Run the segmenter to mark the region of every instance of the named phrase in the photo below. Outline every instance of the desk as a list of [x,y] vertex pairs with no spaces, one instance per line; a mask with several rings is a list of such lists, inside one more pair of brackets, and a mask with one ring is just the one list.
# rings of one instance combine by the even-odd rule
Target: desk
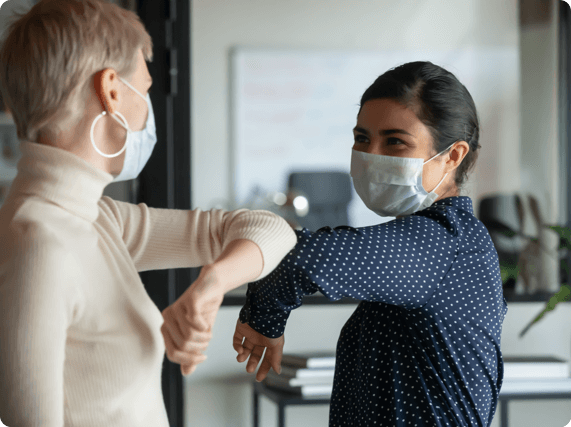
[[330,401],[330,396],[303,397],[299,395],[280,390],[267,387],[262,383],[254,381],[253,388],[253,427],[259,427],[259,402],[260,396],[265,396],[278,405],[278,427],[286,427],[285,420],[285,407],[291,405],[329,405]]
[[[500,421],[500,427],[508,427],[508,405],[511,400],[567,399],[571,399],[571,378],[564,379],[528,380],[505,380],[502,386],[499,397]],[[253,393],[253,427],[259,427],[259,402],[260,396],[265,396],[278,405],[278,427],[286,427],[285,420],[285,408],[290,405],[329,405],[331,396],[304,397],[284,391],[266,387],[263,383],[254,382]]]
[[510,400],[529,400],[552,399],[571,399],[571,378],[563,379],[526,380],[504,380],[499,396],[500,414],[500,427],[508,427],[508,405]]

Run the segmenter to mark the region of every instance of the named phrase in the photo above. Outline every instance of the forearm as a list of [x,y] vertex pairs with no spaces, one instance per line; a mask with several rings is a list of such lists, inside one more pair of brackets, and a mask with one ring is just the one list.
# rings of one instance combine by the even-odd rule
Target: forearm
[[169,360],[182,365],[181,370],[185,376],[193,372],[197,365],[205,360],[205,356],[200,352],[205,349],[204,344],[210,340],[213,325],[225,293],[259,276],[264,266],[264,261],[262,252],[256,243],[246,239],[237,239],[229,242],[219,256],[211,263],[204,265],[197,280],[171,305],[162,312],[164,323],[161,327]]
[[239,239],[230,242],[214,263],[204,266],[203,269],[204,275],[212,278],[212,280],[205,280],[200,282],[201,289],[195,289],[199,291],[214,292],[224,294],[246,283],[250,282],[259,277],[263,269],[264,265],[263,255],[258,245],[249,240],[243,239]]
[[289,315],[292,310],[301,306],[303,296],[317,292],[317,287],[302,280],[298,282],[292,274],[293,263],[296,258],[295,250],[287,255],[277,268],[266,277],[258,281],[249,284],[246,303],[240,312],[239,318],[242,323],[246,323],[257,332],[267,337],[276,338],[282,335]]

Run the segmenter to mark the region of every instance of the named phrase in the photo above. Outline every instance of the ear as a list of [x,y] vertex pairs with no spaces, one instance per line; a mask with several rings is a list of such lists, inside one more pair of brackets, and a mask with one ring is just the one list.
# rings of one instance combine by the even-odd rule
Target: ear
[[461,163],[469,151],[469,144],[465,141],[457,141],[448,153],[448,158],[446,161],[446,172],[451,172],[457,168]]
[[119,80],[117,72],[110,67],[95,74],[94,79],[94,85],[96,93],[101,103],[103,109],[109,113],[112,114],[118,109],[120,97],[119,92]]

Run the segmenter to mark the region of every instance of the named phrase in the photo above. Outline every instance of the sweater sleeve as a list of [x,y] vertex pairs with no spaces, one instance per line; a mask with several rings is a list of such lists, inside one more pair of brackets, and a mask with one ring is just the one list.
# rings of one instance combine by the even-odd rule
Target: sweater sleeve
[[174,268],[197,267],[214,262],[231,241],[241,239],[251,240],[260,248],[263,258],[263,269],[257,280],[266,276],[278,265],[281,260],[296,244],[296,235],[284,219],[270,212],[258,210],[254,211],[243,209],[233,211],[213,210],[204,212],[199,209],[191,210],[159,209],[149,207],[143,203],[136,205],[114,200],[108,197],[103,197],[100,202],[100,208],[116,221],[125,243],[138,271]]
[[0,419],[8,426],[30,427],[35,426],[62,427],[64,423],[64,368],[66,332],[83,305],[81,296],[74,285],[79,279],[80,272],[76,270],[74,257],[58,244],[57,239],[39,225],[11,226],[8,233],[1,238],[10,251],[0,251],[0,397]]

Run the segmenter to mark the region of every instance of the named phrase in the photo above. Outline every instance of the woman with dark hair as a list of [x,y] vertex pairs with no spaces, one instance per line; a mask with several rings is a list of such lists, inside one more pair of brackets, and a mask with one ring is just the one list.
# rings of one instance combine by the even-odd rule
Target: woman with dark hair
[[507,309],[502,290],[497,254],[486,228],[474,215],[471,198],[459,195],[461,188],[479,153],[479,125],[475,104],[467,89],[449,72],[429,62],[412,62],[392,69],[379,77],[364,93],[354,132],[351,173],[356,191],[368,208],[381,216],[397,217],[391,221],[370,227],[356,228],[346,226],[297,231],[298,244],[270,275],[249,285],[247,301],[240,314],[233,342],[240,363],[248,360],[247,371],[253,372],[265,353],[256,378],[261,382],[271,367],[279,373],[284,341],[284,328],[290,312],[301,305],[302,297],[319,291],[331,300],[351,297],[362,301],[341,331],[337,347],[335,375],[330,412],[330,426],[489,426],[495,412],[503,375],[503,366],[500,345],[501,328]]

